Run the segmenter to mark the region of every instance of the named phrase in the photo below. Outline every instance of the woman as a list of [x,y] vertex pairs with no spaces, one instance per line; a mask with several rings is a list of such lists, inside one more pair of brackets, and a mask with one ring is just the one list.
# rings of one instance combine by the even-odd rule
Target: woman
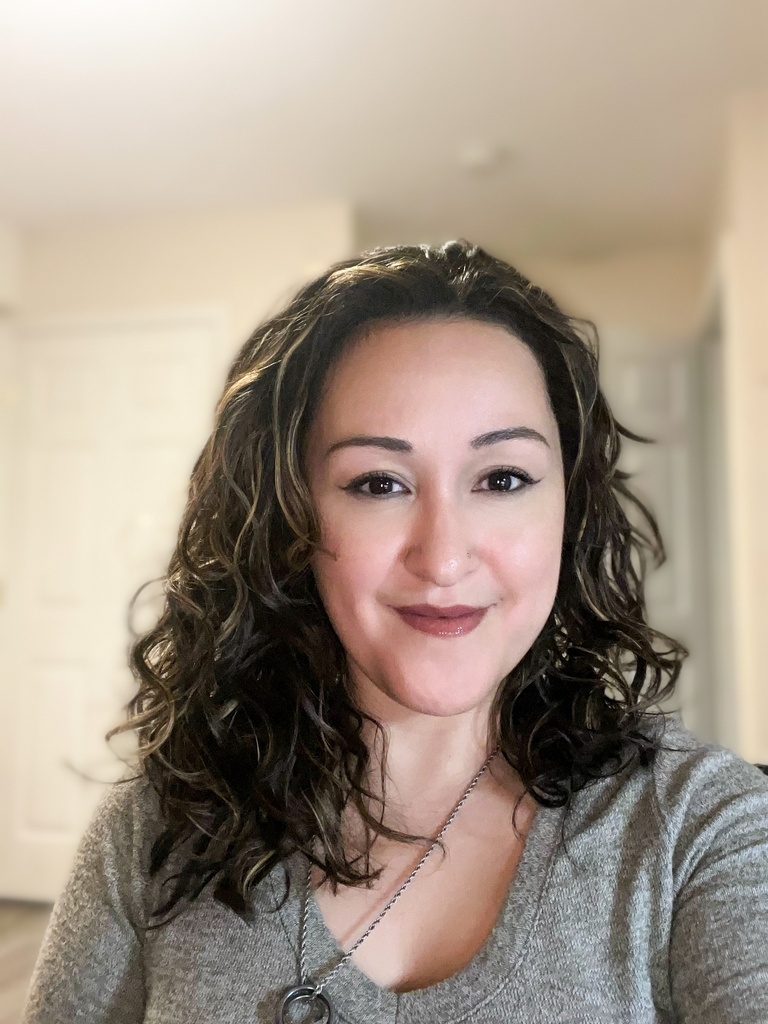
[[159,622],[131,651],[139,687],[130,723],[140,738],[140,775],[112,789],[84,838],[71,879],[56,907],[33,980],[25,1022],[213,1022],[337,1020],[361,1024],[433,1022],[758,1022],[768,1018],[768,779],[726,749],[701,744],[676,721],[651,710],[673,690],[685,650],[645,624],[641,563],[661,543],[652,517],[630,493],[617,466],[621,433],[598,386],[596,354],[578,325],[512,268],[465,243],[379,250],[331,268],[253,334],[232,365],[210,440],[196,464]]

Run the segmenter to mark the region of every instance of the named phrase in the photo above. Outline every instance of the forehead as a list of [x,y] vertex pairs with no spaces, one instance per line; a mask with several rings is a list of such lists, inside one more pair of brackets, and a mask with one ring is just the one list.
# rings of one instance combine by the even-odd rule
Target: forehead
[[348,419],[389,420],[418,414],[420,418],[443,415],[470,417],[499,414],[517,414],[543,422],[551,416],[544,375],[530,347],[500,325],[466,319],[456,320],[432,320],[376,325],[350,344],[329,374],[318,413],[325,426],[344,425]]

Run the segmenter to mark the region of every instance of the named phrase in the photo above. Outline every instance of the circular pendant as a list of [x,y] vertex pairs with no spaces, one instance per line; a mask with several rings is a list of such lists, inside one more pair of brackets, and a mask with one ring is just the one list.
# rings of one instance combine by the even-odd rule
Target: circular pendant
[[[285,993],[277,1013],[276,1024],[329,1024],[332,1020],[332,1012],[330,1004],[326,997],[321,993],[316,992],[312,985],[299,985],[290,989]],[[293,1015],[292,1005],[303,1015],[297,1017]]]

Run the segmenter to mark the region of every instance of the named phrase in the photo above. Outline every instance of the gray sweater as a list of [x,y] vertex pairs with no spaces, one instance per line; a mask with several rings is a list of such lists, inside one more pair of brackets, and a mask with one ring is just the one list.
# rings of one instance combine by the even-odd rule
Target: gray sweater
[[[725,748],[702,744],[671,719],[660,752],[653,768],[636,767],[579,791],[566,809],[538,809],[504,907],[488,941],[463,970],[436,985],[399,995],[377,986],[350,961],[326,989],[339,1020],[351,1024],[502,1024],[645,1024],[674,1021],[695,1024],[766,1024],[768,1020],[768,778]],[[209,888],[168,926],[147,933],[140,929],[157,894],[146,873],[147,849],[158,829],[156,797],[144,781],[115,786],[101,805],[81,845],[73,872],[54,910],[32,982],[23,1024],[137,1024],[273,1024],[280,993],[296,982],[299,911],[304,869],[298,857],[288,864],[294,881],[288,901],[276,910],[286,886],[279,866],[258,886],[250,912],[238,914]],[[341,953],[312,900],[308,923],[308,963],[318,974]]]

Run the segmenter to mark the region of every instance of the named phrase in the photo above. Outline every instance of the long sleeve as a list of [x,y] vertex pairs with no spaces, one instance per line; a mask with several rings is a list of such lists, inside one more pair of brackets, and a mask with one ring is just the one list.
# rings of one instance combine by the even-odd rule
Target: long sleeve
[[80,845],[71,875],[53,911],[33,975],[22,1024],[68,1024],[76,1021],[91,1024],[136,1024],[144,1019],[145,989],[142,952],[142,930],[143,918],[140,861],[145,843],[139,805],[148,786],[138,780],[115,784],[102,801]]
[[768,1020],[768,780],[755,768],[723,750],[722,755],[699,764],[693,773],[694,782],[677,846],[677,887],[670,946],[670,982],[677,1019],[683,1024],[762,1024]]

